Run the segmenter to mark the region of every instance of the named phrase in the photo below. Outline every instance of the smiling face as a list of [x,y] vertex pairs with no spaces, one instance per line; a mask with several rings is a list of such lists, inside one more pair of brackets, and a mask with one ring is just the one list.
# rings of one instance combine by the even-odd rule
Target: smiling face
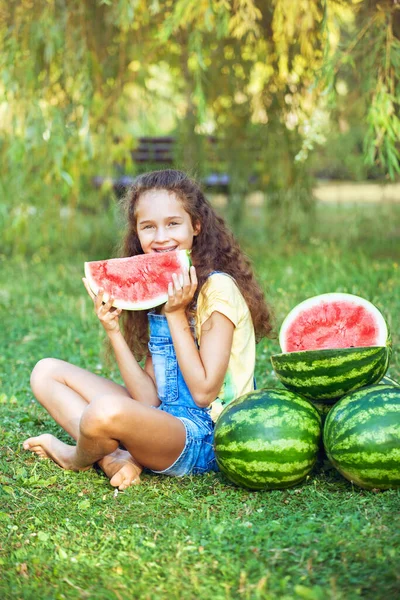
[[173,251],[172,250],[192,249],[193,239],[199,232],[201,228],[197,225],[193,226],[190,215],[185,210],[182,203],[174,193],[158,189],[148,191],[141,194],[136,207],[136,225],[138,237],[144,253]]

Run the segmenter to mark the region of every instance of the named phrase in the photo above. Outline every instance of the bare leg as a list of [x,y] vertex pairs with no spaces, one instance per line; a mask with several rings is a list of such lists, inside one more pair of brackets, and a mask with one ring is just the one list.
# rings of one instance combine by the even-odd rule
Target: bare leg
[[83,470],[110,453],[114,452],[120,440],[130,453],[143,465],[155,470],[164,470],[176,460],[184,448],[186,437],[185,427],[180,420],[164,412],[155,410],[122,396],[113,395],[95,399],[86,408],[81,418],[79,435],[76,447],[65,444],[52,436],[47,435],[31,438],[25,442],[34,451],[52,459],[64,468],[71,470]]
[[[112,486],[117,487],[121,490],[125,489],[131,485],[140,483],[140,474],[144,468],[131,455],[128,451],[117,448],[116,450],[97,461],[98,464],[109,478]],[[42,435],[26,439],[23,444],[24,449],[29,450],[35,453],[42,458],[49,458],[58,464],[63,468],[71,470],[85,470],[89,469],[91,465],[84,467],[77,467],[74,463],[74,459],[77,447],[66,444],[51,434],[42,434]]]
[[[84,410],[94,398],[110,393],[130,398],[129,394],[124,387],[106,379],[63,361],[56,359],[42,359],[36,366],[32,373],[31,380],[32,390],[38,400],[61,427],[66,431],[76,440],[79,435],[79,424]],[[142,468],[136,460],[126,451],[117,448],[114,452],[98,461],[99,465],[109,478],[112,485],[123,489],[132,483],[137,483]],[[24,443],[24,448],[32,450],[42,457],[50,455],[43,451],[41,444],[36,442],[39,438],[31,438]],[[45,445],[49,445],[49,437]]]
[[59,425],[76,440],[79,434],[79,424],[84,410],[91,401],[106,394],[122,395],[128,398],[130,397],[127,391],[124,387],[102,377],[59,359],[46,358],[39,361],[33,370],[31,377],[31,387],[34,394],[37,399]]

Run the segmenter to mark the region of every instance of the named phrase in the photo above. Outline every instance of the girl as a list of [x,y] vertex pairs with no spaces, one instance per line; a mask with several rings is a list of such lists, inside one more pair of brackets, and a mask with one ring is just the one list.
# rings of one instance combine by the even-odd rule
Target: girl
[[[249,263],[221,218],[217,216],[196,183],[180,171],[164,170],[138,176],[125,199],[128,225],[122,252],[124,256],[184,249],[191,250],[192,266],[189,272],[175,274],[168,290],[168,301],[161,309],[145,312],[130,312],[112,308],[113,298],[104,303],[102,289],[95,297],[84,282],[94,304],[95,312],[105,330],[117,361],[125,387],[57,359],[43,358],[32,371],[31,384],[35,396],[51,415],[76,441],[76,446],[68,445],[48,433],[27,439],[22,446],[42,457],[49,457],[63,468],[76,471],[88,469],[97,462],[109,478],[111,485],[123,489],[138,481],[143,467],[165,475],[180,476],[218,470],[213,449],[213,420],[225,404],[254,388],[255,341],[271,332],[270,315],[261,291],[254,278]],[[144,369],[137,362],[145,357]]]

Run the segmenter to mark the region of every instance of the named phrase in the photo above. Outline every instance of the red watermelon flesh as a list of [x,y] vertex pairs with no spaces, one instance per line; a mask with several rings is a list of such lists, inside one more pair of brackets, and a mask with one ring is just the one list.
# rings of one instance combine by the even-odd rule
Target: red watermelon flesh
[[190,266],[189,252],[185,250],[177,250],[168,252],[143,254],[131,257],[85,262],[85,276],[92,291],[96,295],[100,287],[104,290],[104,301],[107,301],[110,296],[114,298],[113,306],[127,310],[142,310],[152,308],[166,302],[168,298],[168,285],[172,280],[172,273],[179,274]]
[[293,352],[305,350],[314,350],[356,347],[387,346],[389,335],[385,320],[379,310],[367,300],[351,294],[339,293],[329,293],[311,298],[301,303],[290,312],[283,323],[280,332],[279,340],[283,352]]

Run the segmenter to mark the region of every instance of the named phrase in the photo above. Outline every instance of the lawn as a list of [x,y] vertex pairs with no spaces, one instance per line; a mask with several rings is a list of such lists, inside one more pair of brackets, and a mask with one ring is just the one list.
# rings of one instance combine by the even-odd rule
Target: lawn
[[[0,366],[0,494],[0,599],[57,599],[61,598],[126,599],[274,599],[337,600],[394,598],[400,588],[398,557],[400,542],[400,490],[377,492],[361,490],[345,480],[322,458],[306,482],[292,489],[269,492],[252,492],[232,486],[220,473],[173,480],[144,474],[141,485],[116,494],[101,471],[93,469],[84,473],[65,472],[49,461],[42,461],[23,451],[20,443],[28,436],[48,431],[68,439],[35,401],[29,388],[29,374],[36,361],[45,356],[56,356],[119,380],[115,367],[104,360],[102,349],[103,336],[81,282],[83,261],[109,256],[112,248],[106,245],[99,256],[99,228],[105,225],[91,216],[96,243],[90,253],[69,239],[59,239],[59,247],[38,247],[30,258],[0,256],[0,314],[2,324]],[[389,375],[400,379],[400,276],[400,209],[386,207],[362,209],[346,206],[320,209],[313,232],[295,241],[271,229],[265,234],[251,217],[245,229],[244,245],[275,311],[277,327],[293,305],[312,295],[334,290],[359,294],[374,302],[386,317],[392,330],[394,349]],[[259,387],[277,386],[268,357],[279,348],[275,339],[262,342],[257,349],[257,378]],[[84,238],[78,230],[74,239]]]

